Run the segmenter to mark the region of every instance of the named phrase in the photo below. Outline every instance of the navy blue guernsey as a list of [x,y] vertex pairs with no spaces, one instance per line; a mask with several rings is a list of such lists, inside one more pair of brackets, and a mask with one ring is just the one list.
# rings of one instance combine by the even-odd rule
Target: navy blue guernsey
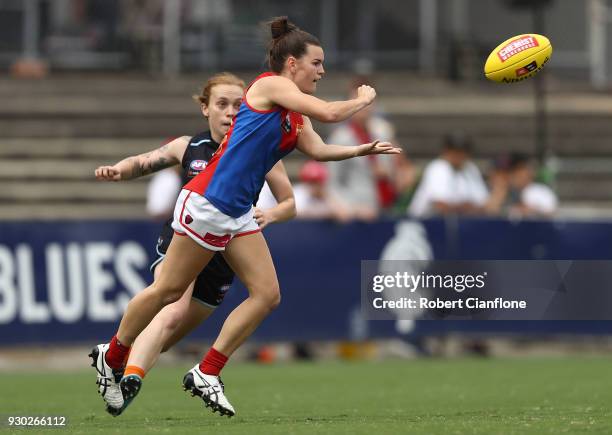
[[203,170],[212,156],[219,146],[219,144],[213,140],[209,131],[199,133],[191,138],[182,158],[181,165],[183,169],[181,176],[183,186],[186,184]]

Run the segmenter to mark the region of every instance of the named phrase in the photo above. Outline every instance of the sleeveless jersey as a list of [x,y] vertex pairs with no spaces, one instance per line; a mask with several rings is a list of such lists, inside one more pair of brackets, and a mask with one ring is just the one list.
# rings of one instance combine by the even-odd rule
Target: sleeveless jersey
[[[279,106],[266,111],[254,109],[248,104],[245,91],[243,101],[230,129],[205,169],[183,188],[203,196],[219,210],[226,215],[237,218],[249,211],[262,187],[267,173],[277,162],[295,148],[298,136],[303,126],[302,115]],[[249,87],[258,80],[276,74],[268,72],[257,77]]]
[[[219,144],[213,140],[209,131],[199,133],[191,138],[182,158],[181,165],[183,169],[181,176],[184,185],[199,174],[205,168],[215,152],[218,148]],[[213,273],[217,276],[224,277],[233,277],[234,273],[221,254],[217,253],[213,257],[202,273]],[[174,234],[171,224],[173,219],[171,217],[165,224],[158,239],[158,252],[165,254],[172,238]]]
[[219,146],[219,144],[212,137],[210,131],[205,131],[197,134],[191,138],[182,158],[181,163],[183,170],[181,175],[182,181],[182,185],[185,185],[201,172],[205,168]]

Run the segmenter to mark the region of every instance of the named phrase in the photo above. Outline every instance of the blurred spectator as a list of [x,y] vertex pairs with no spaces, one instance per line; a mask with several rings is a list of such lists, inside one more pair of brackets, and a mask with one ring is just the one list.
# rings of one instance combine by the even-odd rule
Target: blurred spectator
[[528,216],[550,216],[554,214],[558,206],[558,198],[551,188],[546,185],[534,182],[535,174],[533,163],[527,155],[518,153],[510,155],[508,182],[509,180],[509,185],[510,205],[509,212],[511,216],[527,217]]
[[101,49],[115,49],[117,42],[119,14],[119,0],[88,0],[86,5],[88,20],[88,31],[90,38],[92,38],[96,48]]
[[489,207],[488,213],[498,215],[506,215],[508,206],[509,174],[509,157],[505,155],[495,160],[488,176],[488,181],[490,192],[488,203]]
[[[181,167],[178,165],[167,168],[157,172],[153,173],[148,182],[146,204],[146,211],[149,217],[160,222],[164,222],[172,217],[178,195],[182,187],[183,183],[181,176]],[[167,139],[167,144],[176,138],[172,137]]]
[[[348,222],[352,217],[348,208],[331,193],[327,187],[328,175],[327,167],[322,163],[314,161],[308,161],[301,168],[299,174],[300,183],[294,185],[294,195],[297,213],[296,219],[332,219],[341,222]],[[261,208],[270,208],[276,205],[276,201],[266,182],[260,194],[257,206]]]
[[183,3],[184,11],[184,21],[181,26],[181,44],[183,49],[193,53],[198,53],[198,66],[204,69],[218,68],[218,51],[220,46],[228,50],[223,34],[230,33],[236,17],[233,1],[221,0],[191,0]]
[[256,207],[262,209],[268,209],[274,207],[278,204],[267,182],[264,182],[264,184],[257,200]]
[[192,22],[204,27],[209,26],[221,26],[230,23],[234,15],[232,2],[225,0],[199,0],[195,1],[191,1],[187,3],[188,19]]
[[121,13],[122,22],[120,27],[128,39],[135,64],[139,67],[143,67],[151,71],[156,71],[160,69],[161,61],[161,48],[163,5],[163,1],[159,0],[124,0],[120,3],[122,8]]
[[472,145],[470,139],[461,133],[456,133],[445,136],[441,155],[427,165],[408,210],[409,214],[415,217],[425,217],[433,215],[460,214],[476,214],[488,211],[488,191],[478,168],[470,159]]
[[154,174],[149,181],[147,193],[146,208],[148,215],[155,220],[163,222],[170,218],[173,213],[177,198],[180,192],[182,185],[181,172],[181,167],[178,165],[174,167],[165,169]]
[[301,182],[294,186],[294,193],[298,219],[321,219],[330,218],[342,222],[350,220],[351,216],[349,211],[339,200],[335,199],[333,195],[327,187],[328,175],[328,171],[325,165],[319,162],[313,161],[309,161],[304,164],[299,173],[299,177]]
[[[392,206],[396,199],[398,187],[403,190],[406,185],[406,179],[410,184],[415,177],[396,177],[396,168],[403,171],[412,167],[403,155],[391,156],[378,155],[362,159],[351,159],[340,162],[332,162],[328,163],[330,174],[330,190],[350,208],[351,213],[355,218],[365,220],[372,220],[377,218],[381,210]],[[354,146],[375,140],[395,142],[395,132],[393,126],[387,121],[374,113],[374,107],[370,105],[353,115],[349,120],[333,130],[327,142],[347,146]],[[364,84],[370,84],[365,77],[357,77],[351,82],[350,91],[350,97],[355,98],[358,87]]]
[[407,207],[410,204],[415,193],[419,178],[415,167],[410,160],[403,155],[393,155],[394,165],[394,178],[397,195],[391,210],[390,210],[393,215],[401,216],[405,215]]

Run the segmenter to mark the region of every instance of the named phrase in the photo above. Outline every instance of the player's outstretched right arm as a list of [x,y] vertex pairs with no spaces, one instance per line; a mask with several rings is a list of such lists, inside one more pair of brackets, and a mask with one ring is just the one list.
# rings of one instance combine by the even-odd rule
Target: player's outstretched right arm
[[302,92],[293,81],[281,76],[273,76],[261,79],[254,84],[253,89],[247,97],[250,105],[270,108],[274,105],[278,105],[290,110],[297,112],[322,122],[339,122],[347,119],[360,110],[371,104],[377,95],[373,87],[365,85],[360,86],[357,91],[357,96],[353,99],[342,101],[328,102]]
[[124,159],[112,166],[100,166],[95,171],[95,175],[98,180],[109,181],[119,181],[131,179],[150,174],[174,165],[180,163],[190,140],[190,136],[184,136],[173,140],[159,148],[152,151]]
[[302,152],[311,158],[318,161],[336,161],[345,160],[351,158],[375,154],[400,154],[402,149],[389,142],[383,142],[376,140],[374,142],[363,144],[356,146],[345,146],[329,144],[325,144],[321,138],[314,130],[311,122],[308,117],[303,117],[304,123],[301,133],[298,137],[297,148]]

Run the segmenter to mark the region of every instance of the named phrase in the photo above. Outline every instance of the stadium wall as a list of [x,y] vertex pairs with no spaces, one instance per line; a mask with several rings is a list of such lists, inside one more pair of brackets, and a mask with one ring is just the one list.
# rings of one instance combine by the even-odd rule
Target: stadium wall
[[[129,299],[152,279],[148,267],[155,255],[155,245],[159,225],[148,221],[77,221],[33,222],[0,222],[0,345],[46,343],[90,342],[108,339],[114,331]],[[291,222],[272,226],[265,231],[275,262],[283,295],[281,307],[272,314],[257,331],[255,340],[278,340],[342,339],[369,336],[395,336],[393,322],[359,322],[360,286],[360,261],[378,259],[385,245],[394,236],[397,220],[339,225],[329,222]],[[432,219],[423,222],[435,259],[596,259],[603,260],[612,258],[612,223],[556,221],[513,221],[481,219]],[[442,334],[454,331],[477,333],[612,333],[612,322],[545,322],[427,321],[418,323],[417,334]],[[227,312],[246,296],[246,289],[236,282],[222,305],[206,324],[193,333],[192,337],[203,339],[215,337]]]

